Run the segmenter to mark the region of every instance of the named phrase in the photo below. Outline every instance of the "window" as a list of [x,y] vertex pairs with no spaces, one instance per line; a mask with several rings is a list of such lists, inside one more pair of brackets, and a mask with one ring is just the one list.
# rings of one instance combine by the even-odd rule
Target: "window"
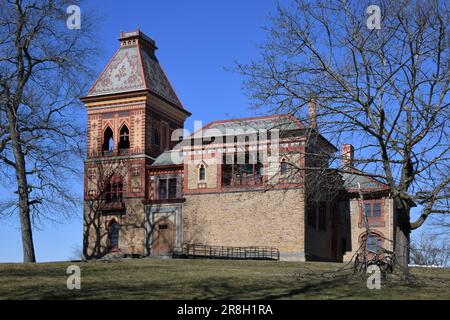
[[168,185],[169,191],[169,197],[170,199],[177,198],[177,179],[169,179],[169,187]]
[[105,129],[103,137],[103,145],[102,147],[103,151],[110,151],[114,150],[114,143],[113,136],[113,132],[109,126]]
[[287,164],[285,159],[284,158],[281,162],[281,167],[280,171],[281,175],[286,175],[287,171]]
[[326,225],[327,209],[326,202],[321,201],[319,204],[319,229],[324,230],[326,230]]
[[154,129],[153,134],[153,143],[158,146],[160,146],[160,140],[159,133],[157,129]]
[[203,164],[200,166],[199,173],[199,179],[200,181],[204,181],[205,179],[205,166]]
[[307,209],[308,214],[307,216],[308,224],[309,226],[316,227],[316,206],[314,202],[310,202],[308,206],[308,211]]
[[379,251],[382,246],[382,239],[376,235],[375,234],[371,234],[368,236],[367,245],[367,250],[375,253]]
[[123,193],[123,184],[119,176],[113,175],[110,179],[106,184],[105,190],[106,192],[106,196],[105,198],[106,202],[120,202],[122,201]]
[[159,182],[159,199],[167,199],[167,179],[160,179]]
[[123,125],[121,129],[120,130],[119,144],[118,145],[119,150],[129,149],[130,145],[129,136],[129,131],[126,125]]
[[159,185],[158,192],[159,198],[160,200],[171,199],[175,199],[178,197],[177,188],[177,178],[171,178],[169,179],[159,179]]
[[373,225],[380,226],[384,224],[383,219],[382,204],[382,200],[367,200],[365,201],[364,202],[364,211],[363,213],[361,209],[361,215],[360,222],[361,226],[364,222],[364,218],[363,214],[365,214],[369,223],[369,224]]
[[382,213],[381,206],[381,202],[379,201],[373,201],[369,202],[364,202],[364,208],[365,213],[368,218],[381,219]]
[[159,230],[167,230],[168,229],[168,225],[166,224],[159,224],[158,227]]

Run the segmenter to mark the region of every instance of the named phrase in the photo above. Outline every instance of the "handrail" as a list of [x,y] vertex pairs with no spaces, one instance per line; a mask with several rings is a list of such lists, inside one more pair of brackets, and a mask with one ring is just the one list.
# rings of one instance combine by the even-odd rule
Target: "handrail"
[[273,247],[256,246],[244,247],[222,246],[216,246],[194,243],[184,243],[182,246],[182,250],[183,256],[195,258],[198,257],[210,258],[227,259],[243,259],[266,260],[280,260],[280,254],[278,249]]

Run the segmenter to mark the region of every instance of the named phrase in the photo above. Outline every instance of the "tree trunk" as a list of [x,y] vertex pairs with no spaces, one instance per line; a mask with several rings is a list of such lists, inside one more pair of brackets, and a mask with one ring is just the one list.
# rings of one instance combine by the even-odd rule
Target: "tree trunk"
[[400,267],[405,270],[408,268],[409,256],[410,234],[411,230],[409,220],[409,214],[404,210],[396,209],[398,210],[397,225],[395,232],[395,252],[396,260]]
[[13,152],[15,160],[15,168],[18,187],[19,207],[19,213],[23,251],[23,262],[36,262],[32,233],[30,214],[29,197],[29,191],[26,172],[25,159],[21,144],[20,135],[17,129],[17,120],[15,110],[18,109],[11,105],[7,110],[9,123],[9,128],[11,139]]

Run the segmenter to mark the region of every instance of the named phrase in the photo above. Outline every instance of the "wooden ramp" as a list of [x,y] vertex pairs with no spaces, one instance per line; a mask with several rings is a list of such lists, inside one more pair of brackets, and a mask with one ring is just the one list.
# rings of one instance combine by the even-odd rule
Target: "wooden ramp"
[[269,247],[257,247],[253,246],[249,247],[216,246],[200,244],[183,244],[182,249],[182,256],[186,258],[200,258],[223,259],[239,259],[262,260],[279,260],[280,256],[279,250],[277,248]]

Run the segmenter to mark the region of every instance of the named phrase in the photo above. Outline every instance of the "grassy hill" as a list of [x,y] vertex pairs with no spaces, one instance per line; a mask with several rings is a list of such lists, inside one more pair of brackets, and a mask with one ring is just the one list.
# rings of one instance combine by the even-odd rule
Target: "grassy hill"
[[[365,279],[352,277],[348,271],[333,272],[344,265],[329,263],[305,263],[262,261],[253,261],[154,259],[142,259],[107,262],[85,262],[73,263],[69,262],[30,264],[0,264],[0,299],[224,299],[450,299],[450,269],[412,268],[411,271],[415,278],[415,283],[408,285],[395,278],[388,282],[383,282],[380,290],[367,290]],[[71,263],[81,267],[81,290],[67,290],[66,285],[67,276],[66,269]]]

